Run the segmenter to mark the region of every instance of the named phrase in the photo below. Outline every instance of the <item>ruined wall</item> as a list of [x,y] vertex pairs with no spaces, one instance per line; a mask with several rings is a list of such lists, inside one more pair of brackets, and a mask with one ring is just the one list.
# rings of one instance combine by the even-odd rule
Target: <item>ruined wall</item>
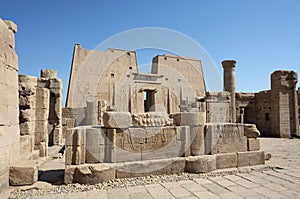
[[19,113],[18,90],[18,58],[15,52],[15,40],[14,35],[17,31],[17,27],[12,21],[2,20],[0,17],[0,96],[1,94],[0,101],[0,190],[8,185],[9,171],[9,166],[18,160],[20,152],[20,147],[19,142],[20,138],[19,127],[19,119],[18,117]]
[[255,93],[236,93],[236,119],[237,123],[243,123],[254,124],[256,121],[256,110]]
[[[37,82],[38,78],[36,77],[23,75],[19,75],[18,82],[19,80],[19,108],[20,114],[19,112],[20,132],[20,141],[22,156],[20,159],[26,159],[30,158],[31,153],[34,151],[36,142],[37,142],[36,129],[37,125],[35,124],[38,123],[36,115],[40,117],[45,115],[42,112],[38,111],[36,104],[37,88]],[[48,115],[46,115],[44,119],[45,120],[47,119]],[[45,155],[41,156],[44,157]]]
[[299,133],[299,118],[297,108],[298,105],[297,100],[298,102],[296,91],[296,86],[298,79],[297,73],[293,71],[274,71],[271,76],[271,89],[272,109],[274,117],[272,119],[272,135],[280,137],[290,137]]
[[271,95],[271,91],[262,91],[260,92],[255,94],[256,110],[256,121],[254,122],[257,126],[257,127],[260,131],[262,135],[267,136],[273,135],[272,134],[272,123],[275,117],[271,102],[272,102]]
[[23,75],[19,75],[19,95],[20,103],[19,101],[20,113],[20,142],[22,151],[22,155],[38,151],[39,157],[46,157],[48,154],[48,145],[62,145],[62,137],[62,83],[60,79],[56,78],[56,71],[50,70],[41,70],[41,78]]

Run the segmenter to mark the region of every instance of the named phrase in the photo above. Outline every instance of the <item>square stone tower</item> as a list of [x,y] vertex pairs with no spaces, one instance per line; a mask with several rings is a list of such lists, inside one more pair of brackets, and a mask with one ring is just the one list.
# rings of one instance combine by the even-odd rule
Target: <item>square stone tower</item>
[[296,85],[298,81],[298,76],[296,72],[292,71],[287,71],[279,70],[272,73],[271,78],[271,97],[272,111],[274,113],[270,116],[272,121],[272,134],[275,136],[288,138],[294,135],[299,135],[299,126],[298,99],[297,94]]

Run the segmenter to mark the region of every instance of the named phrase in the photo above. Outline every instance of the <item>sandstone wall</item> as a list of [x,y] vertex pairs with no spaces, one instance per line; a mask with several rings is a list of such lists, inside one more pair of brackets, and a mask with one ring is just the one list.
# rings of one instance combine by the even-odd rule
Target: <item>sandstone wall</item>
[[20,138],[19,127],[19,119],[18,117],[19,113],[18,90],[18,58],[15,52],[15,42],[14,35],[17,31],[17,26],[13,22],[0,19],[0,96],[1,94],[0,101],[0,189],[8,185],[9,173],[9,165],[17,161],[20,153],[20,147],[19,142]]
[[62,131],[62,81],[56,77],[56,71],[50,70],[41,70],[41,78],[23,75],[19,75],[19,95],[20,103],[19,101],[20,113],[20,125],[21,145],[22,155],[33,152],[35,150],[39,151],[39,157],[46,157],[48,154],[48,145],[61,145],[63,140]]
[[297,108],[298,105],[297,100],[296,86],[298,79],[297,73],[293,71],[274,71],[271,76],[271,90],[272,108],[274,117],[272,119],[272,135],[279,137],[290,137],[299,133],[299,118]]
[[271,101],[272,103],[271,96],[271,91],[264,91],[260,92],[255,95],[256,109],[256,121],[255,123],[260,131],[262,135],[268,136],[272,135],[272,123],[274,119],[274,110],[273,112]]

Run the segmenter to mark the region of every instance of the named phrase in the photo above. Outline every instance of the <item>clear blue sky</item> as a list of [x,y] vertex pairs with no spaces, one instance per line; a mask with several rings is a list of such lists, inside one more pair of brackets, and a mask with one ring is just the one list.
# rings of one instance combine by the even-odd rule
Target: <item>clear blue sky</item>
[[[74,43],[80,43],[84,48],[92,49],[102,41],[115,34],[132,28],[151,27],[160,27],[172,29],[183,33],[194,39],[205,48],[217,65],[220,72],[222,72],[221,61],[225,59],[237,59],[237,65],[236,71],[237,77],[237,90],[253,92],[270,88],[270,74],[277,69],[295,70],[300,74],[300,1],[295,0],[197,0],[181,1],[177,0],[163,1],[119,0],[104,1],[96,0],[91,1],[69,0],[53,0],[49,1],[29,0],[20,1],[12,0],[1,0],[0,15],[1,19],[12,19],[18,26],[18,32],[16,36],[16,50],[19,57],[19,72],[25,74],[39,76],[39,70],[45,68],[56,69],[60,78],[64,80],[64,91],[66,93]],[[139,60],[147,59],[151,62],[151,57],[143,57]]]

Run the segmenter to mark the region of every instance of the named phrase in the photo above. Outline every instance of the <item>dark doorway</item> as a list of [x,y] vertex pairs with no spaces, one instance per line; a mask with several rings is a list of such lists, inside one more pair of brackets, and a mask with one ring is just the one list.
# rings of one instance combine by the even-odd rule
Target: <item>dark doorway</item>
[[148,112],[155,111],[155,90],[145,90],[144,93],[144,112]]

